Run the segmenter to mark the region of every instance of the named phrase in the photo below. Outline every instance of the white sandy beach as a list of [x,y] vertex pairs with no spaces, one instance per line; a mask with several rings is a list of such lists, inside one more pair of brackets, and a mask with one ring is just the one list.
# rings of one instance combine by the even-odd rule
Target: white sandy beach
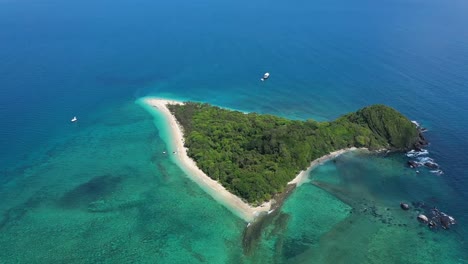
[[[354,147],[350,147],[352,148],[348,148],[335,151],[328,154],[312,161],[307,169],[300,172],[294,179],[287,183],[290,184],[295,184],[299,186],[307,180],[310,171],[314,169],[316,166],[320,165],[325,162],[347,152],[352,151],[358,150],[358,148]],[[365,151],[365,148],[360,149]]]
[[[228,208],[232,212],[248,222],[252,222],[259,213],[269,211],[274,200],[265,203],[260,206],[256,207],[251,206],[238,197],[228,191],[219,183],[211,178],[198,168],[195,162],[187,154],[187,150],[184,146],[183,128],[178,123],[176,119],[170,112],[166,105],[171,104],[183,104],[183,102],[176,101],[157,98],[145,98],[144,103],[158,110],[164,117],[170,129],[172,145],[172,149],[176,149],[176,153],[169,153],[175,157],[184,171],[198,184],[205,190],[216,200]],[[307,170],[301,172],[288,184],[295,184],[299,185],[305,181],[310,171],[316,166],[345,152],[354,150],[357,148],[347,148],[349,149],[338,150],[313,161]]]

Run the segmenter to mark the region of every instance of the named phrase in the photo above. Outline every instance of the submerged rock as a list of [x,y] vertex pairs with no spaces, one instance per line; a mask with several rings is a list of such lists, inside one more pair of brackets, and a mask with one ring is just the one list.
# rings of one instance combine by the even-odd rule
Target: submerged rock
[[420,163],[417,162],[412,160],[409,160],[407,163],[410,168],[415,168],[420,166]]

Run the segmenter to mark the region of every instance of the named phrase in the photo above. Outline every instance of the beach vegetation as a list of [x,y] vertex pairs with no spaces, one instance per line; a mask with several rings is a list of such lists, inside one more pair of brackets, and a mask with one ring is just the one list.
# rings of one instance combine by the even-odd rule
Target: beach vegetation
[[405,150],[411,148],[418,139],[419,132],[414,124],[395,109],[382,105],[373,105],[343,116],[333,121],[325,122],[291,120],[267,114],[245,113],[229,110],[203,103],[188,102],[183,105],[167,105],[170,110],[184,130],[185,145],[188,149],[188,154],[196,163],[198,167],[210,177],[220,182],[226,189],[250,203],[256,205],[271,198],[275,194],[283,191],[287,184],[302,170],[306,169],[312,161],[336,150],[352,147],[364,147],[372,150],[381,149]]

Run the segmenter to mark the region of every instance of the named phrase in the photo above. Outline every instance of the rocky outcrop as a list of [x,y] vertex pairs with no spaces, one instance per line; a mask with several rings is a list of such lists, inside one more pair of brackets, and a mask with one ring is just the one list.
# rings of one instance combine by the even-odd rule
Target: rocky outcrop
[[429,221],[428,217],[425,215],[421,214],[417,216],[417,218],[420,222],[424,223],[428,223]]
[[424,138],[423,132],[419,127],[418,129],[418,138],[416,142],[414,143],[413,148],[414,149],[418,151],[421,151],[423,147],[428,145],[428,143],[429,143],[425,137]]
[[400,207],[404,210],[409,210],[410,208],[408,204],[404,203],[400,203]]
[[410,168],[415,168],[420,166],[420,163],[417,162],[412,160],[409,160],[407,163]]
[[425,162],[424,165],[425,166],[431,169],[437,169],[439,168],[437,163],[431,162]]
[[455,219],[452,217],[442,213],[443,214],[440,218],[440,220],[442,228],[446,229],[450,228],[450,226],[456,223]]
[[457,224],[455,218],[441,211],[435,207],[431,207],[427,205],[423,202],[413,202],[414,208],[419,211],[423,211],[423,214],[419,214],[417,217],[417,220],[425,224],[431,229],[436,230],[439,228],[445,229],[449,229],[453,225]]

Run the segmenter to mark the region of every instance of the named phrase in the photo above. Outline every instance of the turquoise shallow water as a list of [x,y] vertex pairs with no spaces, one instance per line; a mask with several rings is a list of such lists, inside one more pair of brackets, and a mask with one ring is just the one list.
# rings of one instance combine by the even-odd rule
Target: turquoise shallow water
[[243,221],[235,217],[226,209],[217,203],[185,176],[181,170],[161,153],[167,148],[161,140],[150,116],[141,108],[131,101],[117,108],[100,113],[99,124],[89,125],[79,123],[72,129],[79,130],[72,138],[46,149],[42,159],[32,164],[20,175],[1,185],[0,194],[3,199],[0,243],[2,247],[0,258],[4,263],[174,263],[198,262],[226,263],[241,256],[241,230],[245,225]]
[[296,190],[286,202],[281,211],[274,219],[272,227],[265,231],[258,247],[263,256],[273,256],[270,262],[289,263],[463,263],[467,256],[464,240],[465,228],[458,226],[448,232],[441,230],[435,232],[416,221],[416,217],[420,212],[413,208],[409,211],[400,210],[399,203],[403,201],[409,203],[422,199],[427,202],[432,201],[433,205],[447,206],[451,197],[443,194],[454,191],[439,178],[431,178],[429,173],[422,175],[401,166],[401,158],[396,156],[381,157],[367,153],[354,152],[345,154],[315,169],[310,175],[310,182],[306,183]]
[[[459,0],[325,1],[191,1],[178,0],[169,2],[142,0],[132,1],[0,1],[0,201],[0,263],[295,263],[467,263],[466,245],[468,213],[465,202],[468,198],[468,164],[464,158],[467,147],[468,56],[467,3]],[[402,154],[383,157],[355,154],[345,155],[314,170],[310,182],[297,189],[262,232],[261,238],[247,255],[241,245],[246,224],[212,199],[186,176],[163,152],[167,138],[159,118],[151,115],[134,102],[147,95],[208,102],[228,108],[274,114],[296,119],[329,120],[369,104],[384,103],[396,108],[429,129],[426,135],[430,141],[429,154],[441,167],[445,174],[436,175],[423,168],[419,175],[404,166],[407,158]],[[460,222],[450,230],[433,232],[415,222],[415,211],[403,212],[397,207],[401,201],[422,201],[454,216]],[[271,78],[263,83],[258,80],[265,71],[271,72]],[[75,114],[80,121],[76,124],[68,123]]]

